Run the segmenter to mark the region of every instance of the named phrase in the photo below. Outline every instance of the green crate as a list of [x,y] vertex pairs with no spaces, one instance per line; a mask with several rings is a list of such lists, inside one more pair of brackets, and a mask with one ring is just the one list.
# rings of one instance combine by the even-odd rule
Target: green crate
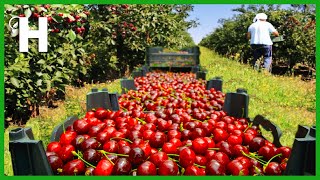
[[146,58],[146,62],[149,67],[190,67],[199,65],[199,58],[200,54],[199,47],[185,48],[178,52],[164,52],[162,47],[150,47],[148,48],[147,49]]

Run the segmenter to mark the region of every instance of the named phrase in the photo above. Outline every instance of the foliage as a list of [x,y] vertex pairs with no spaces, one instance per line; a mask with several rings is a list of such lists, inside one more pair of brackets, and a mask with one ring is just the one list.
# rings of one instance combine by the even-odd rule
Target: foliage
[[[90,21],[93,27],[90,36],[92,41],[97,43],[103,46],[98,46],[94,43],[94,47],[91,48],[97,56],[96,60],[98,64],[105,62],[106,65],[110,67],[110,63],[114,64],[120,76],[123,76],[127,69],[132,70],[136,66],[144,63],[145,53],[145,48],[149,46],[164,46],[168,47],[181,46],[185,46],[189,44],[191,40],[186,40],[180,36],[185,35],[185,31],[196,23],[193,21],[185,21],[189,11],[192,11],[192,5],[152,5],[134,4],[130,5],[122,4],[111,4],[109,5],[89,5],[88,8],[92,13],[92,18]],[[98,67],[94,65],[94,71],[102,72],[102,74],[108,74]],[[116,61],[111,61],[111,56],[117,56]]]
[[[111,79],[115,79],[127,75],[137,66],[144,63],[145,55],[145,47],[150,46],[181,47],[188,46],[193,43],[186,31],[189,28],[196,25],[194,20],[187,21],[188,13],[194,9],[192,5],[149,5],[133,4],[81,5],[6,5],[5,20],[7,26],[11,17],[28,17],[30,29],[37,29],[38,17],[48,17],[48,53],[38,53],[38,41],[33,39],[29,40],[29,53],[18,53],[18,31],[8,27],[5,31],[5,70],[6,106],[5,111],[6,123],[13,121],[24,123],[29,117],[38,115],[41,103],[48,103],[59,92],[63,95],[65,85],[70,84],[80,86],[85,82],[101,82]],[[18,24],[17,20],[13,22],[15,29]]]
[[280,9],[280,7],[275,5],[249,5],[247,6],[243,5],[240,7],[233,10],[240,13],[229,19],[221,19],[220,22],[222,26],[216,29],[209,35],[202,40],[200,44],[228,57],[238,57],[238,60],[246,63],[252,59],[252,51],[245,35],[255,15],[259,12],[265,12],[268,16],[268,21],[273,24],[280,34],[284,36],[285,41],[274,44],[273,59],[273,63],[284,62],[292,68],[297,63],[301,63],[306,64],[312,67],[315,67],[315,12],[311,6],[304,8],[300,12],[301,6],[300,8],[293,6],[295,8],[289,9]]
[[[39,106],[42,101],[51,94],[64,90],[65,84],[79,82],[79,74],[86,74],[86,66],[85,62],[87,58],[82,41],[87,31],[84,27],[88,24],[87,20],[87,12],[82,10],[83,5],[72,5],[68,6],[60,5],[14,5],[16,6],[6,5],[5,21],[8,26],[9,20],[13,17],[29,17],[29,29],[37,29],[38,17],[47,17],[48,23],[48,53],[39,53],[37,40],[33,39],[29,40],[29,52],[23,53],[18,51],[19,38],[17,30],[9,28],[5,29],[5,100],[6,104],[5,111],[5,116],[7,121],[14,120],[25,120],[31,115],[37,115]],[[19,24],[16,21],[14,27]],[[81,31],[76,31],[78,27]]]

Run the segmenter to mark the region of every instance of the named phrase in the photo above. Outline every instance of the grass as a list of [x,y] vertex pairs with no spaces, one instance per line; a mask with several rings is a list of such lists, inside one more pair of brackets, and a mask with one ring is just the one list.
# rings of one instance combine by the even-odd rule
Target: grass
[[[315,82],[304,82],[298,77],[291,77],[277,76],[255,71],[246,64],[241,64],[226,58],[221,57],[209,50],[201,47],[201,56],[200,58],[202,66],[209,70],[208,71],[206,79],[210,79],[217,76],[221,76],[223,80],[223,92],[235,92],[237,88],[246,88],[249,95],[249,117],[252,118],[259,114],[264,116],[276,124],[282,131],[281,144],[287,146],[292,146],[294,139],[295,133],[299,125],[306,125],[308,126],[315,125],[316,121],[315,107],[316,99]],[[271,133],[264,131],[263,132],[269,140],[272,140]]]
[[[219,76],[223,78],[223,92],[235,92],[237,88],[243,88],[247,89],[250,98],[249,103],[249,117],[254,118],[257,114],[261,114],[279,126],[283,133],[281,140],[282,144],[286,146],[292,146],[295,133],[299,124],[308,126],[315,125],[315,83],[301,81],[300,78],[292,77],[279,77],[254,71],[248,66],[219,56],[207,49],[201,47],[201,55],[200,60],[202,66],[208,68],[207,79]],[[83,88],[66,87],[66,100],[63,102],[58,102],[58,108],[50,109],[43,107],[41,109],[41,115],[35,118],[31,118],[25,126],[32,128],[35,139],[42,140],[45,148],[49,142],[51,133],[54,127],[63,121],[68,117],[74,115],[83,116],[86,110],[86,94],[94,87],[101,89],[106,88],[111,92],[120,92],[120,79],[113,82],[94,84],[86,84]],[[8,148],[9,140],[8,135],[9,131],[17,127],[16,125],[11,125],[5,131],[5,135],[4,144],[5,148],[4,157],[4,170],[6,175],[13,175],[9,149]],[[272,141],[271,134],[265,131],[262,131],[265,137]]]

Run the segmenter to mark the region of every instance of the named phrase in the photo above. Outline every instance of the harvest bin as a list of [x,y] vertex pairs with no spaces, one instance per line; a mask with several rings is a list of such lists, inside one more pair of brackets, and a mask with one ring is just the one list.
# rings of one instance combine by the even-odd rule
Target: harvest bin
[[[46,157],[45,150],[41,141],[33,139],[31,128],[18,128],[10,131],[10,135],[9,148],[11,155],[13,167],[14,175],[53,175],[53,173]],[[286,171],[282,175],[315,175],[315,137],[310,139],[310,133],[306,137],[300,138],[296,138],[293,146],[291,155],[288,162]],[[253,119],[252,123],[256,125],[261,125],[265,129],[272,132],[274,139],[274,144],[278,147],[280,147],[279,139],[281,135],[281,132],[278,127],[268,120],[262,116],[258,115]],[[79,118],[76,117],[70,117],[65,121],[61,124],[56,127],[53,132],[51,137],[51,141],[57,141],[61,135],[63,127],[71,124]],[[315,134],[315,127],[311,127],[312,130]],[[21,135],[12,135],[17,133]],[[304,127],[308,129],[310,127]]]
[[180,51],[176,52],[164,52],[164,48],[162,47],[147,47],[146,50],[146,65],[152,70],[160,69],[174,72],[187,71],[197,72],[197,66],[199,66],[200,62],[200,51],[198,46],[194,47],[181,49]]
[[[33,134],[31,128],[17,128],[9,132],[9,149],[11,154],[14,174],[17,175],[53,175],[53,173],[48,162],[43,145],[41,140],[34,140]],[[307,127],[298,125],[299,126],[292,149],[292,152],[287,165],[287,169],[282,175],[315,175],[315,126],[311,127]],[[225,103],[223,109],[225,109],[228,114],[233,114],[238,117],[242,117],[250,120],[255,125],[259,125],[266,130],[271,132],[273,136],[273,143],[277,147],[281,147],[280,138],[282,134],[280,128],[270,121],[259,114],[253,119],[248,118],[248,105],[249,97],[245,89],[237,89],[236,93],[227,93]],[[100,103],[93,104],[88,99],[92,98],[103,99],[111,103],[106,106],[111,107],[112,102],[117,104],[119,102],[110,100],[110,96],[105,95],[108,90],[104,89],[101,91],[95,89],[87,94],[87,109],[101,107],[106,104],[98,104]],[[59,125],[54,128],[50,141],[58,141],[63,131],[63,129],[72,124],[78,117],[74,116],[69,118]],[[230,104],[238,104],[235,106]]]

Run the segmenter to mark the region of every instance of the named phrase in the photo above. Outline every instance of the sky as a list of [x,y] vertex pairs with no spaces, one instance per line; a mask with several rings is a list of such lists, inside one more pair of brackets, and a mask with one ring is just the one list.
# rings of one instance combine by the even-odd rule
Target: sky
[[[230,18],[237,14],[237,12],[233,12],[232,9],[239,7],[241,7],[241,4],[197,4],[195,5],[194,6],[194,10],[190,14],[189,18],[187,19],[194,19],[199,18],[198,22],[201,24],[196,27],[197,28],[192,28],[188,30],[188,31],[196,44],[198,44],[201,40],[203,38],[207,35],[213,32],[214,28],[216,28],[220,26],[218,22],[219,19],[224,18]],[[284,8],[288,7],[288,5],[283,5],[280,7]]]

